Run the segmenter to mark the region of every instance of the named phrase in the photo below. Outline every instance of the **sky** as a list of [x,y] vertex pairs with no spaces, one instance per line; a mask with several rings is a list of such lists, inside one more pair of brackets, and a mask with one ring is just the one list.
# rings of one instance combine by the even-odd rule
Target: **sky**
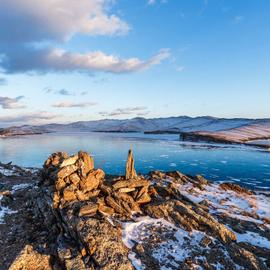
[[122,119],[138,117],[152,118],[187,115],[192,117],[206,115],[229,118],[239,117],[252,118],[270,118],[269,102],[270,98],[270,1],[264,0],[83,0],[53,0],[47,1],[25,0],[0,0],[0,126],[6,126],[28,124],[65,123],[84,120],[111,119]]

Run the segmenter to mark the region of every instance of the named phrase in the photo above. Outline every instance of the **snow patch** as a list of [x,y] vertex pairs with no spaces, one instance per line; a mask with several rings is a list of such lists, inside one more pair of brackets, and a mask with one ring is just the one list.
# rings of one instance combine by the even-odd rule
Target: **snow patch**
[[258,246],[264,248],[266,248],[270,250],[270,241],[266,238],[261,236],[257,233],[248,231],[249,232],[243,233],[245,234],[238,233],[234,231],[234,232],[237,236],[237,242],[246,242],[252,244],[250,245]]
[[1,205],[1,201],[3,197],[4,196],[0,195],[0,224],[4,224],[4,219],[5,215],[7,215],[12,214],[18,212],[13,210],[12,210],[7,207],[5,207]]
[[[131,250],[136,243],[149,243],[150,238],[156,238],[156,232],[158,232],[159,241],[152,246],[151,249],[152,256],[158,261],[162,269],[166,270],[178,268],[180,263],[190,256],[191,250],[189,247],[200,249],[201,248],[199,244],[202,239],[205,235],[205,233],[194,230],[192,232],[188,232],[184,229],[178,228],[169,222],[163,219],[154,219],[147,216],[138,218],[133,222],[123,223],[123,243]],[[138,270],[145,269],[145,266],[136,258],[136,254],[130,251],[130,258],[134,267]],[[200,269],[199,267],[194,269]]]
[[19,190],[22,190],[28,188],[32,186],[32,184],[24,183],[20,184],[18,184],[13,186],[12,189],[12,191],[13,193]]
[[5,176],[7,177],[10,176],[17,175],[17,172],[13,169],[8,169],[1,167],[0,168],[0,173]]

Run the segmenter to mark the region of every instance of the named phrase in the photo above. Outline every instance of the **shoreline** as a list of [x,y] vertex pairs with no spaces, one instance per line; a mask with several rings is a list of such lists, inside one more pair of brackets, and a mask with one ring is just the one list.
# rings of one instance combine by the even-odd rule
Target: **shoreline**
[[10,134],[0,135],[0,139],[3,139],[24,136],[40,135],[47,134],[67,134],[72,133],[70,134],[91,133],[101,133],[108,134],[110,133],[115,134],[119,133],[120,134],[131,134],[138,133],[148,135],[179,135],[179,142],[202,143],[206,143],[210,145],[215,143],[223,145],[233,145],[237,146],[237,145],[241,146],[241,145],[268,150],[270,150],[270,145],[265,144],[253,143],[259,140],[270,140],[270,137],[257,137],[251,140],[243,141],[239,141],[227,140],[222,138],[209,135],[204,135],[191,132],[173,132],[160,131],[148,132],[126,131],[85,131],[73,132],[75,131],[67,132],[58,132],[49,131],[45,132],[36,132],[32,133],[28,132],[24,133],[14,133]]

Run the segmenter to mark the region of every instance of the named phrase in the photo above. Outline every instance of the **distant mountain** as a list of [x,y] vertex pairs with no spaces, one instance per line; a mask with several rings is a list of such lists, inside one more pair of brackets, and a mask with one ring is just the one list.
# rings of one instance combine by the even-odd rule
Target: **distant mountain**
[[[261,127],[270,127],[270,119],[252,119],[238,118],[232,119],[218,118],[207,116],[198,117],[178,116],[180,117],[158,118],[148,119],[139,117],[131,119],[121,120],[108,119],[93,121],[81,121],[68,124],[50,124],[38,126],[25,125],[23,126],[0,129],[0,136],[9,136],[31,134],[36,134],[50,132],[135,132],[158,133],[178,133],[211,132],[219,132],[237,129],[244,132],[246,126]],[[269,137],[270,135],[270,129],[269,131]]]

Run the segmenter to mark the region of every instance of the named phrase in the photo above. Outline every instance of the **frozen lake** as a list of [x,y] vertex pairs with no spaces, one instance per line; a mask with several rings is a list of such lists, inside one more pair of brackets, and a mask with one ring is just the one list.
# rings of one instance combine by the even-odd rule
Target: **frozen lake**
[[223,145],[214,145],[203,143],[194,143],[180,142],[177,135],[147,135],[139,133],[54,133],[50,134],[17,137],[0,139],[0,162],[12,162],[18,165],[30,167],[41,167],[43,163],[52,152],[59,151],[65,151],[71,154],[75,153],[80,150],[84,150],[92,154],[95,158],[96,167],[104,169],[106,173],[113,174],[123,174],[127,155],[128,149],[132,147],[135,158],[135,165],[138,172],[146,173],[152,170],[178,170],[186,174],[201,174],[213,181],[230,181],[243,184],[251,188],[270,189],[270,152],[250,147]]

